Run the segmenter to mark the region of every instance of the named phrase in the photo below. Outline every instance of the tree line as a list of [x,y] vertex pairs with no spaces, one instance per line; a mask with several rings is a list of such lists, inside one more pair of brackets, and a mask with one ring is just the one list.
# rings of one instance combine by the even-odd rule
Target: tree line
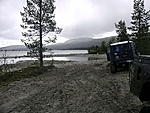
[[[131,23],[131,26],[127,27],[126,24],[127,23],[123,20],[118,21],[120,22],[115,23],[116,33],[118,34],[116,39],[112,39],[108,42],[102,42],[100,47],[93,47],[89,48],[89,50],[92,49],[99,52],[97,53],[105,53],[107,51],[107,47],[112,43],[115,42],[126,41],[131,40],[135,42],[137,49],[140,53],[145,54],[150,54],[150,23],[149,25],[150,17],[150,10],[147,11],[144,6],[144,0],[134,0],[133,11],[131,14],[131,19],[132,19],[130,23]],[[128,29],[131,33],[129,35],[128,31]],[[98,51],[100,51],[101,49],[101,52]]]
[[[131,26],[127,27],[126,28],[126,24],[124,20],[121,20],[117,23],[115,23],[116,31],[116,32],[118,35],[118,41],[124,41],[132,39],[137,39],[137,40],[142,38],[150,36],[150,28],[149,30],[150,26],[149,24],[150,18],[150,10],[146,11],[145,7],[144,6],[144,0],[134,0],[133,11],[131,14],[131,19],[133,20],[129,23],[131,23]],[[131,34],[128,34],[127,32],[127,28],[130,32],[131,30]]]
[[[147,11],[144,6],[144,0],[134,0],[133,11],[131,15],[132,22],[131,20],[130,24],[131,22],[131,26],[127,27],[126,28],[126,24],[124,20],[120,20],[119,22],[115,24],[117,35],[118,33],[118,41],[122,41],[131,40],[135,42],[137,51],[138,51],[142,54],[150,54],[150,24],[149,25],[150,19],[150,10]],[[127,29],[132,32],[129,34],[128,32],[127,34]]]

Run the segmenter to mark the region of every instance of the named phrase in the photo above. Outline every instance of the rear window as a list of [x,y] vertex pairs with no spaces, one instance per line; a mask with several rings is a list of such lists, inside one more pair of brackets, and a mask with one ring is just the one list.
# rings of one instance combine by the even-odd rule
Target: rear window
[[119,45],[111,46],[111,50],[114,52],[118,52],[127,51],[128,49],[128,44],[121,44]]

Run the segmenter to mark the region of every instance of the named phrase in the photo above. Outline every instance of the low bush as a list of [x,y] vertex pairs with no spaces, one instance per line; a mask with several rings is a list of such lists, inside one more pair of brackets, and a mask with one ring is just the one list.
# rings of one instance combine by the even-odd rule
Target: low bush
[[20,80],[26,78],[35,77],[44,73],[47,72],[48,69],[53,67],[48,66],[45,66],[41,68],[41,67],[36,66],[32,66],[32,67],[23,68],[23,69],[11,72],[7,72],[3,73],[5,72],[0,72],[0,86],[9,84],[9,83]]

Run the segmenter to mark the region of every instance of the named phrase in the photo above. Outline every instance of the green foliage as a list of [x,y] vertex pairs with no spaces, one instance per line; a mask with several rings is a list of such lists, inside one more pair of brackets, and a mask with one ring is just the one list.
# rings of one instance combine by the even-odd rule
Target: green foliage
[[127,30],[126,26],[125,21],[121,20],[117,23],[115,23],[116,31],[116,32],[118,35],[118,39],[119,43],[121,41],[126,41],[130,38],[128,38]]
[[102,41],[100,48],[100,49],[104,54],[107,50],[107,43],[104,41]]
[[134,9],[132,15],[132,23],[131,21],[132,26],[128,28],[132,31],[132,35],[138,38],[133,39],[136,45],[136,47],[137,51],[144,55],[145,54],[150,54],[150,41],[149,26],[150,15],[150,11],[146,11],[144,7],[144,0],[134,0]]
[[109,40],[108,45],[109,45],[116,42],[116,39],[114,37]]
[[88,48],[88,53],[91,54],[98,54],[100,51],[100,47],[96,46],[91,46],[93,47]]
[[[39,1],[35,0],[27,0],[27,5],[28,6],[24,7],[24,12],[22,12],[20,13],[22,17],[22,22],[24,23],[20,26],[25,30],[27,30],[21,34],[23,35],[23,36],[28,38],[28,40],[29,41],[34,41],[32,42],[37,41],[33,39],[35,38],[33,37],[36,37],[36,40],[37,38],[40,34],[39,29],[40,31],[40,19],[42,19],[41,21],[42,25],[41,24],[42,28],[42,35],[45,36],[50,32],[54,32],[56,28],[56,23],[54,19],[54,17],[55,17],[53,13],[54,13],[55,8],[54,4],[54,0],[37,0]],[[41,5],[40,7],[40,2],[42,2]],[[41,8],[41,13],[40,11]],[[40,17],[41,14],[41,18]],[[27,37],[31,37],[29,38]]]
[[134,7],[133,7],[134,9],[132,15],[132,20],[131,22],[132,26],[128,29],[132,31],[132,36],[134,36],[138,38],[145,36],[146,36],[149,30],[149,25],[148,21],[150,20],[150,11],[146,11],[144,7],[144,0],[134,0]]
[[101,46],[95,46],[88,48],[88,53],[91,54],[102,54],[106,53],[107,49],[107,43],[104,41],[102,41],[101,44]]

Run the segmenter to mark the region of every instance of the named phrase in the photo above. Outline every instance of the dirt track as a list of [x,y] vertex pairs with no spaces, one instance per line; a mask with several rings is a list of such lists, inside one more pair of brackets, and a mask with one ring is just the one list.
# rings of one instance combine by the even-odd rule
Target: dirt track
[[119,72],[116,74],[110,74],[107,66],[108,62],[104,60],[91,61],[85,62],[75,62],[57,63],[56,67],[50,70],[46,73],[37,77],[27,79],[9,84],[8,86],[4,86],[0,88],[0,113],[138,113],[140,109],[141,104],[139,100],[129,92],[128,79],[128,72]]

